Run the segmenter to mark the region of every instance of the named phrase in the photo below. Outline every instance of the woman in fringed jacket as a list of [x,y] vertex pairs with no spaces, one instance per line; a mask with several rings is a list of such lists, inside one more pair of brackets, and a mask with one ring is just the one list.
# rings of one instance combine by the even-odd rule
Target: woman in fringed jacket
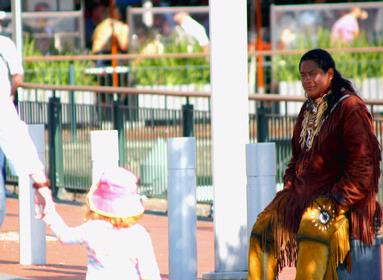
[[372,128],[372,118],[365,104],[355,91],[349,81],[343,78],[336,68],[334,60],[327,51],[320,49],[313,49],[303,55],[299,64],[300,77],[307,99],[300,111],[294,130],[292,141],[292,158],[284,175],[284,189],[278,193],[274,199],[257,218],[250,237],[248,279],[275,279],[282,268],[287,265],[296,265],[296,280],[325,279],[338,279],[336,268],[342,263],[350,271],[351,267],[350,246],[350,238],[358,239],[365,244],[371,245],[381,224],[382,210],[376,198],[380,173],[380,147]]

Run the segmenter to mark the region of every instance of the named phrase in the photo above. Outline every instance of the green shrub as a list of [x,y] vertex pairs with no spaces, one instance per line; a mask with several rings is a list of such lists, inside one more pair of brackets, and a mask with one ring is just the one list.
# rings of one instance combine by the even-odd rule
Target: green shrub
[[[209,62],[203,57],[198,58],[154,58],[138,59],[132,63],[131,71],[135,84],[142,85],[172,85],[195,84],[195,85],[208,84],[210,80]],[[143,47],[140,53],[147,53],[146,51],[150,48],[149,54],[154,52],[158,53],[195,53],[202,52],[202,48],[195,42],[191,44],[185,40],[177,40],[176,36],[171,36],[169,39],[152,41]]]
[[[355,80],[368,78],[371,77],[383,77],[383,52],[365,52],[361,53],[343,52],[334,52],[332,54],[337,66],[337,68],[344,77]],[[298,65],[301,55],[279,55],[274,57],[273,62],[273,69],[274,77],[279,81],[290,81],[299,80],[299,76]],[[322,48],[327,49],[333,47],[330,40],[331,36],[330,31],[321,28],[318,32],[316,41],[308,39],[312,37],[302,35],[297,37],[295,48],[300,49]],[[361,33],[358,39],[347,45],[339,45],[339,47],[363,47],[382,46],[383,41],[371,43],[368,41],[365,33]]]
[[[95,85],[96,81],[94,77],[84,74],[86,68],[92,67],[92,62],[87,60],[75,61],[46,61],[28,62],[24,62],[25,77],[24,78],[25,82],[41,84],[60,85],[70,85],[69,74],[70,65],[73,65],[75,75],[74,84],[79,85]],[[45,57],[40,51],[35,48],[35,43],[33,39],[27,36],[25,36],[23,44],[23,57],[34,56],[38,56]],[[64,52],[63,55],[69,55],[72,53]]]

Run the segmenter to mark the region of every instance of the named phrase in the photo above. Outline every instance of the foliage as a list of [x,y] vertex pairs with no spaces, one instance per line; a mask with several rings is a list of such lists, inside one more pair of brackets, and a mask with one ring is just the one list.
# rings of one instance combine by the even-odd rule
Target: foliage
[[[195,85],[208,84],[210,79],[209,64],[205,57],[200,57],[196,58],[154,58],[138,59],[132,63],[131,71],[135,84],[142,85],[172,85],[195,84]],[[186,40],[179,40],[174,35],[167,39],[157,39],[150,42],[141,49],[140,54],[151,54],[184,53],[195,53],[202,52],[202,49],[197,42],[189,42]]]
[[[346,52],[334,52],[332,54],[340,73],[346,78],[355,80],[368,78],[371,77],[383,77],[383,52],[362,52],[358,53]],[[274,77],[279,81],[288,81],[299,80],[298,64],[301,56],[301,54],[295,55],[283,55],[275,56],[273,62]],[[295,48],[300,49],[322,48],[327,49],[333,47],[331,44],[331,36],[330,31],[320,28],[318,31],[316,40],[310,39],[313,36],[306,36],[302,35],[297,38]],[[371,43],[368,41],[365,33],[361,33],[357,40],[355,40],[348,45],[342,44],[335,46],[338,47],[348,47],[352,48],[361,47],[383,46],[383,41]]]
[[[91,62],[86,60],[76,61],[46,61],[28,62],[24,62],[25,77],[24,78],[25,82],[41,84],[62,85],[70,85],[70,75],[69,73],[70,65],[73,65],[75,75],[74,76],[74,84],[79,85],[95,85],[96,83],[95,79],[88,75],[84,75],[85,69],[91,66]],[[36,49],[34,40],[27,36],[24,38],[23,51],[23,57],[34,56],[39,56],[43,57],[43,55],[40,51]],[[64,52],[63,55],[70,55],[70,52]]]

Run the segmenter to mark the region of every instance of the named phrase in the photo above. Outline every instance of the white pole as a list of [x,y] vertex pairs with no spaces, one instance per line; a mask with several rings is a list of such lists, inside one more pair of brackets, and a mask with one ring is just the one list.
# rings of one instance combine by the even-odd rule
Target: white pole
[[168,227],[169,233],[168,237],[169,243],[169,270],[170,280],[193,280],[197,279],[196,226],[196,143],[195,138],[189,137],[187,138],[169,138],[167,144],[168,178]]
[[[211,79],[212,95],[211,99],[212,117],[212,167],[214,190],[214,218],[215,240],[215,273],[219,277],[230,277],[222,279],[239,279],[234,277],[243,277],[243,272],[247,270],[247,246],[246,181],[246,165],[245,146],[248,142],[249,133],[248,128],[248,114],[247,45],[246,14],[247,2],[243,0],[232,1],[212,0],[208,2],[210,9],[211,71]],[[213,274],[204,274],[203,279],[215,279]]]
[[[22,12],[21,1],[19,0],[12,0],[11,4],[12,16],[12,38],[16,46],[18,55],[21,62],[23,59],[23,42],[22,37],[23,39],[22,32]],[[19,98],[22,94],[22,88],[18,86],[17,91]]]
[[276,182],[275,178],[276,174],[276,160],[275,143],[259,143],[255,144],[246,144],[246,156],[247,188],[247,213],[248,233],[248,237],[250,237],[251,231],[257,216],[271,201],[274,197],[276,193]]
[[91,131],[91,148],[92,170],[92,184],[96,183],[102,171],[109,168],[118,167],[119,165],[118,133],[117,130],[100,130],[96,131]]
[[[19,244],[20,264],[26,265],[37,264],[45,264],[46,262],[45,225],[43,221],[35,219],[34,198],[34,191],[30,177],[24,173],[24,175],[20,174],[19,179],[19,232],[20,240]],[[43,164],[45,163],[45,150],[44,129],[44,125],[39,124],[37,125],[28,125],[28,130],[33,142],[36,147],[39,157]]]
[[22,41],[22,19],[21,15],[22,11],[21,6],[21,1],[19,0],[12,0],[11,4],[12,14],[12,36],[13,40],[15,43],[20,57],[22,57],[22,46],[23,48]]

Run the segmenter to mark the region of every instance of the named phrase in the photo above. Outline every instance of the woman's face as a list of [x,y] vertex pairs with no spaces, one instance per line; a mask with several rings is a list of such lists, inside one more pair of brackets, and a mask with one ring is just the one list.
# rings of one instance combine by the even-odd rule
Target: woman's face
[[300,70],[300,74],[302,85],[307,95],[312,99],[316,99],[327,93],[330,88],[332,79],[334,75],[334,71],[331,67],[326,73],[320,68],[318,66],[314,61],[310,60],[306,60],[301,63]]

